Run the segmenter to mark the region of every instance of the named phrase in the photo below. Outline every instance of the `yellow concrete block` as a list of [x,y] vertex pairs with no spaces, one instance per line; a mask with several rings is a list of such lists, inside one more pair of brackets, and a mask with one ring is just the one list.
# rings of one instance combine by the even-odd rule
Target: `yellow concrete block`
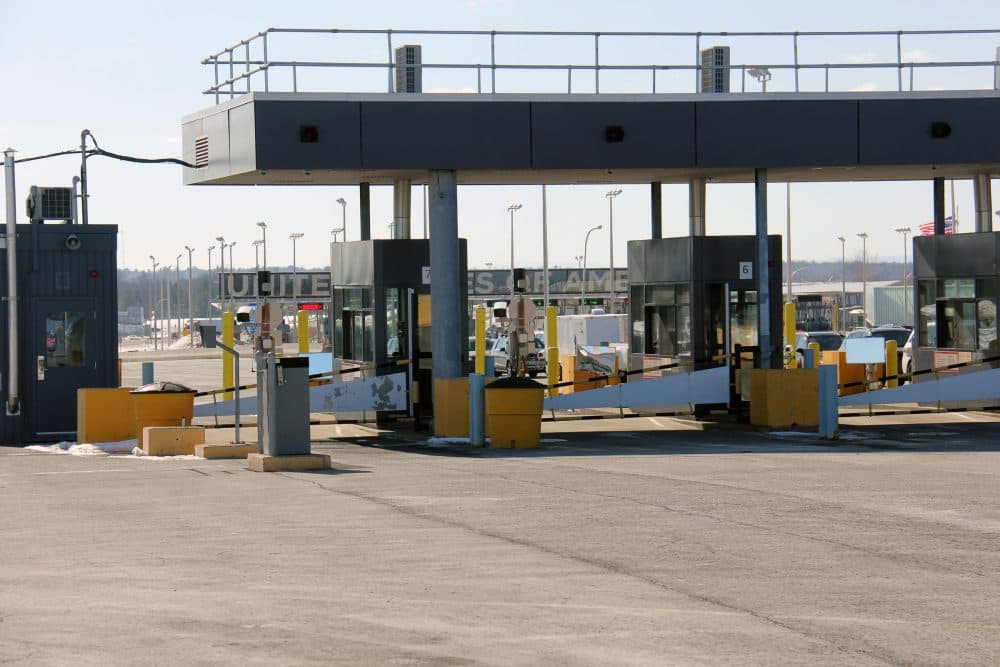
[[[570,382],[575,381],[576,363],[576,355],[565,355],[560,358],[560,362],[562,367],[562,382]],[[577,389],[572,384],[564,387],[560,388],[560,392],[565,394],[572,393]]]
[[541,419],[544,397],[544,388],[540,384],[537,389],[487,389],[485,402],[486,414],[486,434],[493,448],[534,448],[540,444]]
[[82,443],[115,442],[136,438],[135,422],[132,406],[132,398],[129,392],[131,388],[92,388],[77,390],[77,440]]
[[163,456],[194,455],[196,446],[205,442],[205,428],[200,426],[172,427],[161,427],[153,426],[143,428],[142,449],[147,456]]
[[207,459],[221,459],[228,458],[245,459],[250,454],[257,452],[257,444],[199,444],[194,447],[194,455]]
[[818,427],[818,369],[808,369],[775,370],[767,369],[749,369],[750,389],[750,419],[752,425],[776,428],[796,426],[801,427]]
[[[842,350],[838,352],[838,385],[857,383],[853,386],[839,389],[839,395],[843,396],[865,392],[866,368],[866,364],[848,364],[846,360],[846,351]],[[873,377],[882,377],[885,373],[885,368],[884,364],[877,364],[873,366]]]
[[248,470],[256,472],[289,471],[325,469],[330,468],[331,463],[329,455],[323,454],[316,454],[281,456],[271,456],[258,453],[252,453],[247,456]]
[[436,378],[434,382],[434,393],[433,397],[434,413],[434,432],[436,437],[469,437],[470,405],[469,378]]
[[140,438],[145,428],[152,426],[172,426],[179,427],[185,425],[190,425],[193,414],[193,404],[194,394],[189,392],[182,393],[139,393],[131,394],[132,413],[134,417],[134,434]]

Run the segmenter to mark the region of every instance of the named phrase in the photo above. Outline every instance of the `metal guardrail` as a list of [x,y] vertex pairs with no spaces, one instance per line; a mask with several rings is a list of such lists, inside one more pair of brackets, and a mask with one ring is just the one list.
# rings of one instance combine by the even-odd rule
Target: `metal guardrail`
[[[203,93],[215,96],[216,104],[224,96],[231,98],[254,91],[254,83],[264,92],[280,92],[272,89],[271,71],[290,71],[292,92],[301,92],[298,79],[300,70],[385,70],[388,93],[394,92],[394,49],[403,42],[394,42],[394,38],[455,38],[467,42],[469,38],[483,38],[484,57],[488,39],[488,57],[467,62],[440,62],[409,65],[423,71],[476,71],[476,93],[526,92],[522,90],[497,90],[497,72],[566,72],[566,93],[573,93],[574,73],[593,74],[593,93],[601,94],[601,72],[648,72],[651,85],[643,93],[698,91],[703,68],[700,58],[703,40],[709,38],[739,39],[748,38],[787,40],[791,58],[786,62],[729,64],[729,74],[739,73],[741,81],[740,92],[746,92],[747,75],[753,70],[784,71],[793,73],[793,90],[784,92],[830,92],[830,73],[845,70],[896,70],[896,92],[915,91],[915,71],[945,68],[976,69],[991,68],[994,80],[979,87],[996,88],[1000,79],[999,60],[924,60],[912,57],[905,58],[904,43],[919,38],[994,36],[997,40],[993,47],[1000,46],[1000,29],[863,31],[730,32],[619,32],[456,30],[394,30],[269,28],[206,57],[201,64],[213,67],[214,83]],[[280,35],[314,35],[335,38],[356,37],[385,39],[385,60],[334,61],[270,59],[268,39]],[[535,64],[497,61],[497,40],[588,39],[593,41],[593,62],[566,64]],[[601,45],[622,38],[658,38],[666,40],[687,40],[692,42],[694,63],[628,63],[601,61]],[[800,43],[810,40],[859,38],[894,38],[895,60],[876,61],[807,62],[800,58]],[[694,89],[657,89],[657,75],[666,72],[686,72],[694,76]],[[822,90],[804,90],[800,82],[800,73],[815,71],[824,72]],[[489,73],[487,90],[483,85],[483,73]],[[525,44],[519,40],[519,52]]]

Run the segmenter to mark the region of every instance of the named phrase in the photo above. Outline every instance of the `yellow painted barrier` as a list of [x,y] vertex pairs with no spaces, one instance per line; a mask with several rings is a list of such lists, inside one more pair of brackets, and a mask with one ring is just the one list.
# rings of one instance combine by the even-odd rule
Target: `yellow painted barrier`
[[135,393],[131,394],[134,419],[133,437],[141,438],[145,428],[152,426],[175,426],[190,425],[193,413],[194,392],[156,393]]
[[815,342],[808,343],[808,348],[813,351],[814,366],[818,366],[821,362],[821,351],[819,343]]
[[552,396],[557,393],[553,387],[559,380],[559,359],[557,341],[557,321],[558,309],[554,306],[547,306],[546,311],[546,375],[549,395]]
[[299,354],[307,354],[309,351],[309,328],[308,321],[309,315],[308,311],[299,311],[297,319],[297,328],[298,350]]
[[488,385],[485,392],[486,422],[486,433],[493,448],[534,448],[540,444],[541,419],[545,389],[542,385],[523,378],[505,378]]
[[477,306],[475,310],[475,373],[480,374],[485,374],[485,352],[486,310],[485,306]]
[[98,388],[78,389],[77,394],[77,440],[82,443],[115,442],[136,438],[136,426],[133,412],[130,388]]
[[434,433],[436,437],[468,437],[470,423],[470,394],[468,378],[435,378],[434,383],[433,403],[434,407]]
[[[234,317],[232,312],[224,312],[222,315],[222,343],[233,349],[234,343]],[[235,386],[234,361],[233,356],[224,351],[222,355],[223,383],[223,387],[231,387]],[[234,392],[228,391],[223,394],[223,400],[232,400],[234,396]]]
[[750,389],[750,419],[752,425],[771,428],[796,427],[818,427],[818,370],[812,369],[774,370],[768,369],[749,369]]
[[796,305],[791,302],[784,303],[784,334],[786,347],[790,349],[790,353],[786,355],[786,368],[795,368],[797,364],[797,357],[795,345],[796,341]]
[[141,448],[147,456],[168,456],[191,455],[195,454],[195,446],[205,443],[205,428],[200,426],[195,427],[191,426],[177,427],[148,426],[142,430]]
[[899,387],[899,380],[895,377],[899,371],[897,344],[895,340],[888,339],[885,343],[885,376],[891,378],[886,381],[888,387]]

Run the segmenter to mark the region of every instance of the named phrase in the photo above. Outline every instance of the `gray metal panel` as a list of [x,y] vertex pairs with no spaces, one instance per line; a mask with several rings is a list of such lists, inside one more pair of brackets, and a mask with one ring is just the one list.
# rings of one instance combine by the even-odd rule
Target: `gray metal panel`
[[702,167],[744,167],[748,168],[798,166],[841,166],[858,164],[857,102],[840,100],[824,101],[755,101],[698,102],[697,107],[697,164]]
[[256,153],[258,145],[255,135],[255,106],[251,104],[245,104],[230,109],[229,114],[230,142],[230,168],[233,173],[252,171],[256,168]]
[[527,103],[493,102],[404,102],[370,102],[361,104],[362,124],[362,160],[364,169],[403,169],[408,168],[431,169],[522,169],[530,167],[530,109]]
[[228,112],[223,112],[212,116],[206,117],[203,122],[203,134],[208,137],[208,166],[198,170],[198,175],[201,179],[210,178],[220,178],[232,174],[229,148],[230,142]]
[[400,287],[420,287],[422,283],[422,267],[430,265],[429,241],[422,239],[399,239],[395,240],[373,240],[375,259],[375,265],[379,288]]
[[375,278],[374,270],[373,241],[355,241],[353,242],[331,244],[331,286],[373,286]]
[[[739,272],[740,262],[753,262],[754,278],[757,274],[756,257],[756,240],[754,236],[744,236],[707,236],[694,238],[694,271],[693,279],[697,281],[728,282],[734,286],[739,283],[746,283],[744,288],[753,288],[755,278],[750,280],[741,280]],[[777,235],[769,235],[769,254],[775,265],[770,267],[769,276],[772,289],[776,287],[778,295],[781,290],[781,278],[780,259],[781,237]]]
[[[571,102],[557,103],[536,102],[531,105],[532,167],[539,169],[566,168],[670,168],[695,166],[695,104],[690,102],[654,103]],[[621,142],[607,142],[604,131],[610,126],[620,126],[625,133]]]
[[[256,169],[292,169],[301,170],[324,169],[357,169],[361,167],[361,104],[354,102],[319,102],[257,101],[255,105],[257,156]],[[318,140],[314,143],[304,143],[299,140],[301,126],[314,126],[318,131]]]
[[[987,99],[937,99],[860,101],[859,105],[860,143],[860,162],[867,165],[920,163],[925,164],[974,163],[980,162],[995,163],[1000,155],[1000,132],[998,126],[1000,115],[1000,98]],[[951,135],[945,138],[932,138],[930,130],[934,122],[945,122],[950,125]]]
[[642,284],[672,282],[689,282],[692,276],[691,255],[691,237],[674,237],[672,238],[632,241],[628,243],[629,279],[631,284]]
[[937,236],[918,236],[913,239],[914,274],[918,280],[939,277],[947,277],[951,278],[998,275],[998,247],[1000,247],[1000,232],[984,232]]

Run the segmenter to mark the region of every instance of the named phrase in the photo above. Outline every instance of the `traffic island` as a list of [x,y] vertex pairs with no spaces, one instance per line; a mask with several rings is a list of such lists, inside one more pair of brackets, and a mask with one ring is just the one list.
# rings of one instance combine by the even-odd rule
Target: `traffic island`
[[255,472],[270,472],[316,470],[329,469],[331,465],[330,455],[323,454],[273,455],[260,454],[255,452],[247,456],[248,470]]

